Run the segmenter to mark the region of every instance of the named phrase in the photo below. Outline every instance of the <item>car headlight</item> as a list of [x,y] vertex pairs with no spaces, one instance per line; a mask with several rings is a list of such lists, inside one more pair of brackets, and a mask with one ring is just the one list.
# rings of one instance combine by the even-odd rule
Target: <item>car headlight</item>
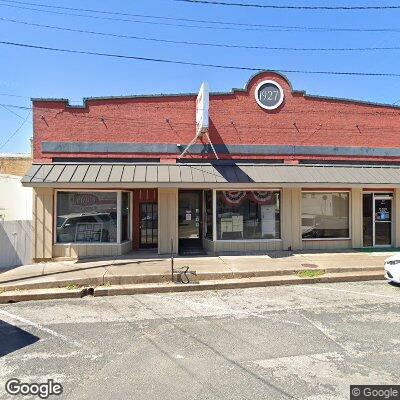
[[395,265],[400,264],[400,259],[398,260],[386,261],[385,264],[388,265]]

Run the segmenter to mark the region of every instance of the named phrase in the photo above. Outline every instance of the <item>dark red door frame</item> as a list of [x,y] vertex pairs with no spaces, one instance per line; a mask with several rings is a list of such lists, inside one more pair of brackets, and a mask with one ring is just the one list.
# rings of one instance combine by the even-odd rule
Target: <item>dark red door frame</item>
[[158,203],[158,193],[157,189],[136,189],[132,191],[133,199],[132,222],[133,226],[132,233],[133,231],[132,246],[132,250],[138,250],[140,247],[140,203]]

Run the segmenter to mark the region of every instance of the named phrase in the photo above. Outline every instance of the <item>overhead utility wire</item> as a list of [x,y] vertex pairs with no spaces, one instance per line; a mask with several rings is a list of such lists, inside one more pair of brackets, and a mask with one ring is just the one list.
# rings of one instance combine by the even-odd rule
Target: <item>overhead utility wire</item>
[[18,95],[7,93],[0,93],[0,96],[4,96],[13,97],[23,98],[27,96],[24,96]]
[[204,23],[217,24],[238,26],[259,27],[270,27],[269,25],[261,24],[254,24],[242,23],[227,21],[220,21],[210,20],[196,19],[186,18],[168,17],[156,15],[140,14],[120,12],[105,10],[91,9],[71,7],[60,6],[38,3],[25,2],[13,0],[0,0],[3,3],[25,5],[54,9],[63,10],[93,13],[111,15],[115,15],[127,17],[135,17],[155,19],[159,19],[177,21],[191,22]]
[[[53,14],[58,15],[65,15],[69,16],[91,18],[91,19],[124,22],[131,22],[141,24],[159,25],[168,26],[189,28],[210,29],[237,30],[237,28],[225,27],[221,27],[198,25],[180,24],[163,22],[157,21],[144,21],[132,19],[124,18],[119,18],[102,16],[98,16],[86,14],[81,14],[59,11],[39,9],[37,8],[27,7],[9,4],[0,3],[0,6],[5,6],[20,9],[40,12]],[[245,28],[240,30],[249,30],[251,31],[260,29]],[[274,30],[266,29],[265,30],[272,31]],[[282,29],[277,29],[278,31],[282,31]]]
[[[248,31],[267,31],[272,32],[276,31],[293,32],[303,31],[318,32],[400,32],[400,29],[394,28],[342,28],[322,27],[300,26],[271,25],[257,24],[249,24],[230,22],[178,18],[121,13],[122,14],[136,16],[136,18],[149,18],[182,21],[200,23],[203,25],[192,25],[184,24],[164,23],[157,21],[144,21],[129,19],[97,16],[86,14],[80,14],[58,11],[47,10],[21,6],[5,3],[4,0],[0,0],[0,6],[5,6],[14,8],[53,14],[105,20],[124,22],[130,22],[143,24],[160,25],[179,27],[203,29],[229,30]],[[59,8],[61,7],[38,4],[36,6],[52,8],[52,7]],[[212,24],[231,25],[229,26],[216,26],[204,25],[204,23]],[[96,10],[92,10],[91,12],[104,14],[109,12]],[[84,12],[88,12],[83,9],[74,8],[74,10],[78,10]],[[18,2],[18,4],[34,4],[32,3],[24,3]]]
[[32,110],[32,107],[22,106],[6,104],[1,104],[1,106],[6,107],[15,108],[23,110]]
[[400,9],[400,5],[367,5],[335,6],[301,6],[281,5],[267,4],[251,3],[229,2],[225,1],[197,0],[173,0],[179,2],[183,2],[195,4],[207,4],[211,5],[234,6],[240,7],[261,8],[270,9],[303,10],[308,10],[312,11],[316,10],[337,11],[363,11],[374,10],[378,11],[385,10],[393,10]]
[[62,11],[47,10],[29,7],[20,6],[16,5],[0,3],[0,6],[5,6],[20,9],[40,12],[53,14],[58,15],[65,15],[69,16],[89,18],[99,20],[101,20],[136,23],[139,24],[159,25],[167,26],[189,28],[206,29],[229,30],[252,31],[266,31],[270,32],[277,31],[286,31],[284,32],[298,31],[291,28],[285,29],[287,28],[242,28],[228,27],[226,26],[220,27],[209,25],[192,25],[188,24],[172,23],[156,21],[144,21],[135,19],[123,18],[110,17],[94,15],[84,14],[80,14]]
[[13,111],[13,110],[9,108],[5,105],[0,104],[0,108],[1,107],[12,114],[20,118],[20,119],[24,119],[24,117],[23,117],[17,113]]
[[400,46],[386,47],[376,47],[336,48],[323,48],[319,47],[313,48],[284,47],[264,46],[259,46],[241,45],[221,43],[197,42],[172,40],[159,38],[151,38],[147,37],[118,34],[107,32],[94,31],[81,29],[76,29],[51,25],[40,24],[7,18],[0,17],[0,21],[10,22],[23,25],[69,32],[80,33],[128,39],[148,41],[159,42],[173,44],[179,44],[197,46],[203,46],[225,48],[253,49],[258,50],[296,51],[356,51],[368,51],[391,50],[400,50]]
[[28,118],[31,113],[30,111],[29,111],[25,118],[18,128],[8,136],[8,137],[0,146],[0,150],[2,150],[10,141],[14,136],[16,136],[28,120]]
[[[50,47],[13,42],[4,41],[0,41],[0,44],[17,47],[56,52],[87,55],[123,59],[154,62],[170,64],[174,64],[224,69],[255,71],[260,71],[266,69],[263,67],[256,67],[238,66],[218,64],[197,63],[195,62],[153,58],[148,57],[132,56],[120,54],[116,54],[97,52]],[[400,77],[400,73],[384,73],[380,72],[376,73],[372,72],[344,71],[319,71],[288,69],[273,69],[283,73],[311,74],[322,75],[359,76],[391,77]]]

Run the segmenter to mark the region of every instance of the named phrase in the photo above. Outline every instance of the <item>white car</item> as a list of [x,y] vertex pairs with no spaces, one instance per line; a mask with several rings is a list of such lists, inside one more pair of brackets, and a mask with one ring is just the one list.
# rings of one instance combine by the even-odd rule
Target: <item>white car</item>
[[400,284],[400,253],[398,253],[388,258],[384,261],[385,275],[386,279],[388,279],[390,283],[391,282],[397,283]]

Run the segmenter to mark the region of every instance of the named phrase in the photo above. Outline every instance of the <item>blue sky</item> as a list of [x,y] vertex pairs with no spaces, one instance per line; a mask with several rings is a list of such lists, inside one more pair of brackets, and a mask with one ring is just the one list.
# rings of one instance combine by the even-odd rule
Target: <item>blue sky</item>
[[[203,80],[209,81],[211,91],[228,91],[233,87],[243,87],[252,73],[248,71],[228,70],[105,58],[81,55],[64,54],[0,45],[0,104],[30,106],[30,97],[56,97],[69,98],[78,104],[82,97],[158,93],[196,92]],[[384,72],[398,73],[400,51],[348,52],[297,52],[204,47],[161,43],[118,38],[104,37],[32,27],[0,20],[0,40],[63,48],[208,63],[279,69]],[[260,31],[194,28],[107,20],[61,15],[6,6],[4,1],[0,0],[0,18],[4,18],[63,27],[166,39],[248,45],[298,47],[352,47],[399,46],[400,33],[336,32],[310,32]],[[78,0],[24,0],[32,3],[170,17],[271,25],[298,25],[318,27],[373,28],[399,28],[400,10],[376,11],[299,11],[256,9],[182,3],[171,0],[116,0],[110,1]],[[287,74],[295,90],[304,90],[311,94],[350,98],[386,103],[392,103],[400,99],[400,77],[350,77],[292,74]],[[11,108],[18,116],[0,107],[0,147],[21,124],[29,111]],[[29,138],[33,135],[30,115],[25,125],[0,151],[5,152],[29,152]],[[326,1],[330,5],[375,5],[383,2],[368,0]],[[319,1],[286,0],[285,5],[321,5]],[[241,0],[248,3],[283,4],[275,0]],[[131,18],[137,21],[158,21],[150,18]],[[20,7],[41,8],[19,4]],[[392,0],[388,0],[387,4],[397,4]]]

